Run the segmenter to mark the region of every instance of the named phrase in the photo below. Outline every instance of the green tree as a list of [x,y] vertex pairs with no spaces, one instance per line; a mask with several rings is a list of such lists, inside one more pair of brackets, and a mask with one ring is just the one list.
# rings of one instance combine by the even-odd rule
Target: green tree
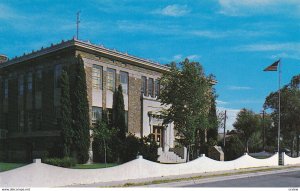
[[145,159],[156,162],[158,157],[157,152],[158,146],[156,142],[148,136],[148,137],[139,138],[132,134],[129,134],[126,138],[124,143],[124,150],[122,156],[122,161],[125,162],[127,162],[136,159],[137,155],[142,155],[144,159]]
[[97,160],[102,161],[102,160],[98,158],[99,157],[102,155],[103,155],[105,164],[107,163],[107,158],[111,159],[112,152],[111,145],[109,144],[114,144],[111,142],[116,133],[115,129],[109,128],[108,123],[107,115],[106,110],[103,110],[102,120],[97,120],[97,122],[93,129],[94,131],[93,135],[94,137],[94,146],[96,147],[93,147],[94,151],[93,153],[97,156]]
[[176,63],[171,63],[170,71],[164,74],[161,79],[161,83],[162,87],[160,96],[159,97],[161,103],[170,107],[164,111],[165,116],[164,122],[165,124],[173,122],[178,136],[180,137],[177,141],[188,148],[188,157],[191,153],[191,157],[195,156],[196,157],[199,153],[201,138],[205,129],[209,128],[209,118],[208,116],[210,108],[211,96],[210,92],[211,90],[211,86],[209,80],[204,74],[202,66],[197,62],[190,62],[186,58],[177,68]]
[[80,55],[78,55],[76,61],[75,72],[75,76],[73,92],[74,96],[73,95],[72,106],[73,125],[74,133],[74,147],[77,157],[78,162],[83,163],[87,162],[89,155],[88,153],[90,144],[90,136],[89,131],[90,129],[89,110],[87,95],[86,74],[85,75],[84,65],[83,61]]
[[238,158],[243,155],[244,151],[243,143],[241,141],[237,135],[234,135],[230,137],[226,140],[226,146],[224,150],[225,158],[225,160],[233,160]]
[[112,124],[113,127],[117,129],[118,139],[123,143],[126,137],[126,131],[125,114],[125,110],[123,94],[122,87],[120,84],[117,89],[114,93],[113,98],[112,117],[113,117]]
[[[211,102],[210,102],[211,104],[208,116],[209,118],[209,123],[210,127],[207,132],[207,141],[208,139],[210,143],[216,143],[218,138],[218,129],[219,125],[218,122],[218,118],[216,108],[216,99],[217,97],[216,92],[214,88],[212,88]],[[213,146],[215,145],[210,145]]]
[[249,143],[251,136],[259,130],[259,118],[253,111],[243,108],[238,114],[236,120],[236,121],[233,125],[237,131],[242,137],[244,141],[245,149],[245,150],[248,154],[249,150]]
[[74,136],[74,132],[72,128],[72,110],[70,96],[70,91],[69,78],[68,73],[64,70],[63,72],[62,70],[61,81],[61,95],[60,100],[61,110],[61,114],[60,127],[63,140],[63,154],[65,157],[69,157],[70,155]]
[[[274,152],[275,148],[275,141],[274,137],[278,136],[277,135],[277,132],[273,124],[273,121],[271,115],[267,113],[265,113],[263,119],[262,117],[260,121],[262,132],[261,134],[262,138],[260,139],[264,140],[263,149],[266,151],[270,152]],[[264,135],[264,139],[263,137]]]
[[[281,121],[281,136],[282,140],[281,145],[282,148],[287,147],[292,151],[292,154],[295,149],[298,157],[299,153],[299,146],[300,124],[300,117],[299,119],[300,111],[300,92],[299,88],[300,82],[300,74],[292,78],[290,83],[286,85],[280,90],[281,104],[280,103],[281,115],[280,117]],[[271,109],[271,116],[274,122],[274,126],[276,134],[273,136],[277,138],[278,122],[278,92],[272,92],[267,97],[264,106],[267,109]],[[276,146],[277,144],[277,140],[276,141]]]

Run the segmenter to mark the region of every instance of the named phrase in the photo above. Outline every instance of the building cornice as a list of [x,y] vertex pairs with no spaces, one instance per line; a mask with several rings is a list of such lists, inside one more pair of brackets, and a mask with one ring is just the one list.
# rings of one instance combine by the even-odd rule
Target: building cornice
[[86,42],[75,39],[74,39],[66,41],[62,41],[61,43],[55,44],[51,44],[51,46],[46,48],[41,48],[40,50],[36,51],[32,51],[31,53],[18,57],[16,57],[1,64],[0,63],[0,68],[3,68],[12,65],[16,64],[36,58],[42,56],[58,51],[64,49],[72,47],[79,48],[92,51],[112,57],[116,57],[118,59],[124,60],[130,63],[132,63],[142,67],[145,67],[151,69],[162,71],[169,71],[169,67],[159,64],[159,63],[144,59],[114,50],[109,49],[102,46],[91,44],[90,42]]

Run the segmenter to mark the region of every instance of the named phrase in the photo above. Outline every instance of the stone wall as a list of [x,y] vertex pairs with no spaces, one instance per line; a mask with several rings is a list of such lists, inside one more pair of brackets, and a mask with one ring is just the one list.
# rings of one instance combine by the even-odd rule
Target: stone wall
[[[204,156],[198,158],[198,159],[182,164],[161,164],[145,160],[141,156],[137,159],[115,167],[100,169],[70,169],[53,166],[41,163],[38,161],[29,165],[12,170],[0,173],[0,185],[3,187],[53,187],[83,184],[89,184],[116,181],[122,181],[129,182],[134,179],[143,179],[155,177],[163,177],[190,174],[212,172],[257,167],[278,166],[278,154],[276,154],[267,159],[256,159],[248,155],[245,155],[233,161],[216,161]],[[23,176],[25,175],[31,175],[29,176]]]

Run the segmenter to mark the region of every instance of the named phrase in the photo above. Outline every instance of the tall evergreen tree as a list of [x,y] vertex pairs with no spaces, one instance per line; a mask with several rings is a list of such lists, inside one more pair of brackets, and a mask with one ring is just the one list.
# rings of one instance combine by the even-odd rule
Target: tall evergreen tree
[[122,91],[122,87],[120,84],[115,92],[113,98],[113,114],[112,112],[113,118],[113,127],[117,129],[118,133],[118,137],[121,142],[125,141],[126,136],[126,132],[125,115],[125,111],[124,100]]
[[60,100],[61,108],[61,116],[60,125],[63,141],[63,155],[66,156],[70,156],[71,146],[73,142],[72,140],[74,135],[74,133],[72,127],[72,112],[70,96],[69,77],[67,72],[66,71],[62,71],[61,80],[61,96]]
[[78,55],[76,61],[75,71],[74,87],[73,89],[74,93],[72,103],[72,109],[74,136],[74,149],[76,153],[78,162],[83,163],[87,162],[89,155],[88,153],[90,144],[90,136],[89,132],[90,126],[89,113],[89,109],[87,96],[86,73],[85,75],[84,65],[83,61],[80,55]]

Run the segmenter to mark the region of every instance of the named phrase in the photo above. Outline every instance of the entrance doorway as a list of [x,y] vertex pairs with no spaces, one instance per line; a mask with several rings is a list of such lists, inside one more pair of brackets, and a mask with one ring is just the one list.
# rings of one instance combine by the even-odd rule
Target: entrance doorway
[[160,147],[162,147],[164,139],[163,128],[164,127],[158,126],[153,126],[153,129],[154,139],[157,143],[159,146]]

